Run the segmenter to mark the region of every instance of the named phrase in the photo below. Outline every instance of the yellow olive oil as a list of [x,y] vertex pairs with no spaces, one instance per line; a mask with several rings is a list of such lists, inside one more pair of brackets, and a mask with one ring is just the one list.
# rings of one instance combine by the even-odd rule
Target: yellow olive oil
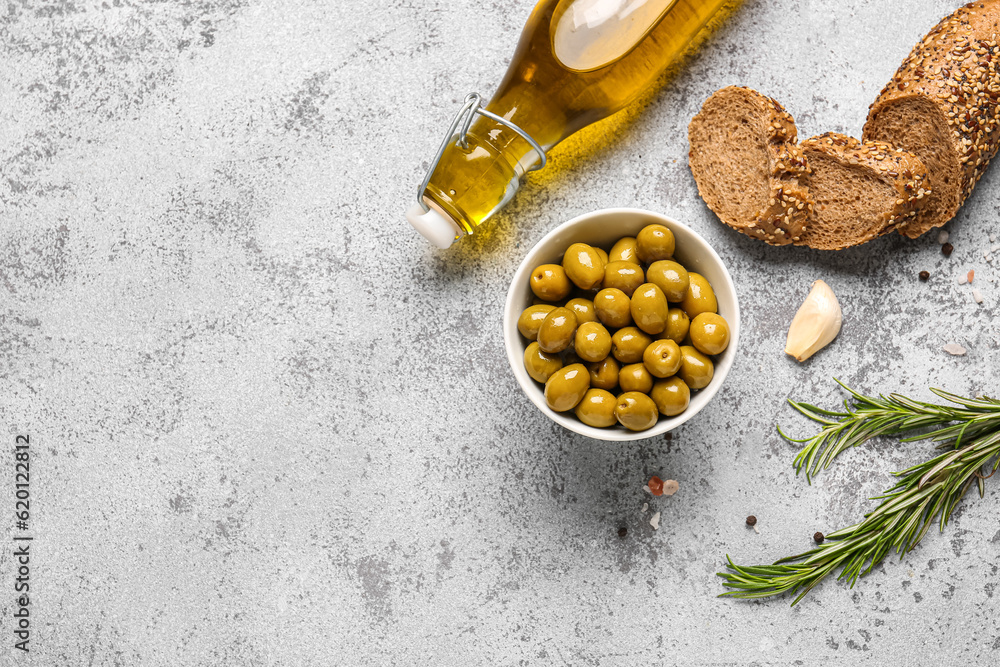
[[[509,69],[486,109],[520,127],[546,151],[580,129],[619,111],[656,83],[663,72],[676,61],[722,9],[735,4],[734,0],[543,0],[537,4],[525,26]],[[435,212],[446,216],[457,234],[471,233],[513,197],[525,172],[538,164],[540,157],[530,144],[509,127],[478,114],[468,130],[465,147],[451,140],[435,169],[422,196]]]

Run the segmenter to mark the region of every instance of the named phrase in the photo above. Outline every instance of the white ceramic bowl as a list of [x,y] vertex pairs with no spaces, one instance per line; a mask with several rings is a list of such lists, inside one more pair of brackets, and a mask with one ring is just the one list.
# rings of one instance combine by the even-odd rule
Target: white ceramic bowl
[[[543,237],[529,252],[514,275],[506,300],[503,322],[506,351],[511,368],[524,393],[546,416],[571,431],[596,439],[610,441],[627,441],[649,438],[664,434],[692,418],[711,401],[722,385],[735,359],[740,335],[740,317],[736,291],[730,275],[719,256],[702,237],[686,226],[663,215],[638,209],[618,208],[600,210],[582,215],[562,224]],[[654,223],[665,225],[673,232],[676,242],[675,259],[691,271],[701,274],[710,282],[717,296],[719,312],[731,326],[731,340],[727,349],[714,359],[715,369],[713,380],[707,387],[693,393],[689,407],[681,414],[671,418],[661,417],[653,428],[640,432],[630,432],[619,426],[603,429],[588,426],[578,420],[572,411],[558,413],[547,407],[543,392],[543,386],[531,379],[524,368],[523,357],[527,343],[517,330],[517,321],[522,311],[531,304],[534,297],[529,284],[530,273],[540,264],[559,263],[566,248],[573,243],[580,242],[608,249],[621,237],[634,236],[645,226]]]

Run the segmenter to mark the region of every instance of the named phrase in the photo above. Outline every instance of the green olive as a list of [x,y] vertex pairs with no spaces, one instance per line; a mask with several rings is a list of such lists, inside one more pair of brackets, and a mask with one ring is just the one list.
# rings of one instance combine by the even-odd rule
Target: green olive
[[652,224],[643,228],[636,237],[636,255],[640,261],[649,264],[662,260],[671,260],[675,249],[675,241],[672,232],[665,226],[658,224]]
[[575,414],[583,423],[593,427],[602,428],[613,426],[617,422],[615,414],[616,397],[608,391],[600,388],[590,388],[575,409]]
[[557,412],[563,412],[573,409],[583,398],[590,386],[590,376],[584,364],[571,364],[560,369],[553,374],[545,384],[544,394],[548,407]]
[[601,289],[595,297],[594,306],[599,321],[609,328],[620,328],[625,327],[632,323],[629,297],[619,289],[613,288]]
[[714,375],[714,366],[711,360],[693,347],[685,345],[680,347],[681,363],[678,375],[690,389],[702,389],[710,383]]
[[716,313],[705,312],[698,315],[691,321],[689,334],[694,347],[706,355],[714,355],[722,353],[728,346],[730,339],[730,331],[727,321],[721,316]]
[[536,340],[538,331],[544,318],[556,307],[550,304],[542,304],[530,306],[523,311],[518,320],[517,327],[522,336],[530,340]]
[[581,289],[588,290],[600,285],[604,277],[605,265],[600,256],[592,246],[581,243],[574,243],[567,248],[563,258],[562,265],[567,275],[572,282]]
[[601,248],[595,246],[594,249],[598,254],[601,258],[604,265],[606,266],[609,262],[609,256],[607,252]]
[[652,388],[654,381],[652,376],[643,363],[634,363],[622,367],[619,376],[619,384],[622,390],[626,392],[639,392],[648,394]]
[[612,355],[620,362],[624,364],[639,363],[642,359],[644,351],[652,342],[652,338],[637,327],[632,326],[619,329],[612,337]]
[[627,429],[633,431],[641,431],[649,429],[656,424],[658,417],[657,406],[650,397],[643,393],[637,392],[627,392],[620,395],[617,400],[615,410],[615,416],[619,423]]
[[592,300],[581,298],[575,298],[568,301],[565,305],[566,308],[574,312],[577,318],[578,325],[587,322],[597,322],[597,317]]
[[622,261],[626,261],[639,264],[640,262],[636,254],[636,239],[633,237],[623,237],[616,242],[609,253],[609,262]]
[[574,335],[577,328],[577,320],[573,312],[563,307],[555,308],[547,314],[539,329],[537,339],[541,350],[550,354],[561,352],[567,348],[574,339]]
[[654,385],[650,394],[660,413],[668,417],[676,416],[686,410],[690,402],[690,388],[678,377],[658,380]]
[[574,350],[579,357],[587,362],[598,362],[606,358],[609,354],[612,346],[611,335],[602,324],[595,322],[585,322],[578,327],[575,334]]
[[690,320],[685,312],[680,308],[670,308],[668,311],[666,329],[657,337],[661,339],[669,339],[678,344],[682,344],[689,331]]
[[682,301],[689,285],[689,272],[680,264],[671,260],[659,260],[650,265],[646,274],[647,281],[656,284],[663,292],[669,302],[677,303]]
[[668,303],[662,291],[655,284],[645,283],[636,290],[630,301],[630,314],[635,324],[646,333],[653,334],[660,334],[665,330],[669,308]]
[[529,282],[532,292],[540,299],[551,302],[566,298],[573,287],[562,266],[554,264],[546,264],[538,267],[533,271]]
[[587,367],[591,378],[590,382],[592,387],[608,390],[611,390],[618,386],[620,367],[619,363],[612,356],[608,356],[604,360],[587,364]]
[[562,361],[558,355],[551,355],[546,353],[541,350],[537,342],[532,342],[526,349],[524,355],[524,362],[525,368],[531,378],[540,383],[545,383],[551,375],[560,369],[563,365]]
[[671,339],[662,339],[653,342],[643,353],[643,363],[650,373],[657,378],[665,378],[676,374],[680,367],[681,356],[678,344]]
[[705,312],[717,313],[718,309],[718,303],[714,292],[708,281],[700,274],[692,272],[689,275],[689,287],[680,305],[690,318],[694,318],[698,315]]
[[635,290],[645,282],[644,274],[641,265],[627,261],[617,261],[609,263],[606,267],[602,287],[619,289],[628,296],[632,297]]

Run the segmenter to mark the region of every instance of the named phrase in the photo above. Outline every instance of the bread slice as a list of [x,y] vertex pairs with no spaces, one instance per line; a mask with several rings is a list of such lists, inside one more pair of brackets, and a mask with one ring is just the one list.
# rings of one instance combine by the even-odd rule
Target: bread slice
[[915,156],[881,142],[861,142],[854,138],[836,133],[828,133],[802,141],[800,146],[812,172],[805,180],[813,206],[811,220],[797,244],[825,250],[836,250],[865,243],[893,230],[900,224],[910,221],[929,192],[926,188],[927,173],[925,167]]
[[963,7],[941,21],[913,50],[870,108],[863,134],[863,139],[883,141],[915,154],[927,167],[930,193],[917,216],[900,226],[899,231],[912,238],[948,222],[971,193],[1000,145],[1000,51],[996,42],[1000,34],[1000,0],[980,0]]
[[796,144],[797,132],[793,119],[777,101],[747,88],[731,86],[717,91],[705,103],[689,125],[689,163],[701,196],[709,207],[726,224],[743,233],[776,245],[785,245],[798,240],[807,224],[810,204],[807,191],[798,181],[808,173],[808,166]]

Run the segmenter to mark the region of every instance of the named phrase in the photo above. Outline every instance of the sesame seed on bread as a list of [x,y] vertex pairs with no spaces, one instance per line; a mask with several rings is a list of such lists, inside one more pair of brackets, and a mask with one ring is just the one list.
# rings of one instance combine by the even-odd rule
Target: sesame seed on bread
[[900,232],[912,238],[949,221],[972,192],[1000,144],[1000,50],[997,40],[1000,35],[1000,0],[981,0],[966,5],[941,21],[913,50],[870,108],[863,134],[863,139],[883,141],[915,154],[927,168],[930,193],[915,217],[898,226]]
[[825,250],[836,250],[861,244],[876,238],[913,219],[921,203],[929,193],[926,187],[927,174],[924,166],[914,155],[880,142],[865,142],[837,133],[827,133],[804,141],[800,145],[812,171],[804,180],[813,204],[811,219],[797,244]]
[[796,142],[797,132],[793,119],[778,102],[748,88],[731,86],[717,91],[708,99],[689,125],[689,163],[701,196],[709,207],[725,223],[741,232],[774,245],[787,245],[799,239],[808,222],[810,203],[807,190],[799,181],[810,170]]

